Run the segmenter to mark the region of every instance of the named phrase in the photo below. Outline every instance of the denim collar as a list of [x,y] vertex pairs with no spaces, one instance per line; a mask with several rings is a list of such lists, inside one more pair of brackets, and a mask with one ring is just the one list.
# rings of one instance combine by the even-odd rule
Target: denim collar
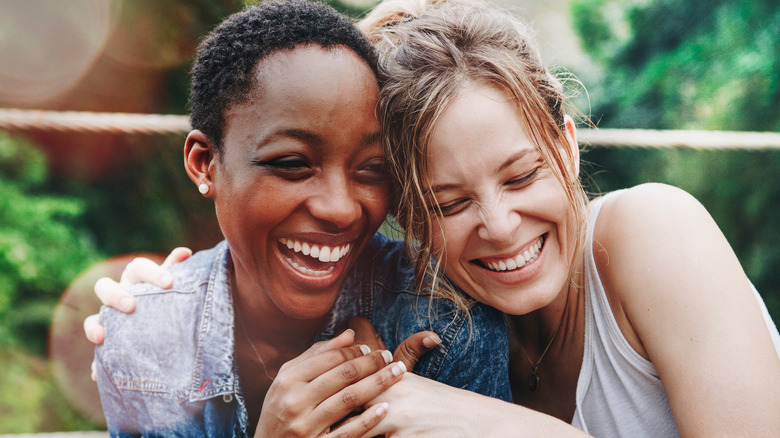
[[[230,282],[232,262],[227,241],[223,241],[216,247],[217,253],[209,275],[207,288],[199,330],[197,334],[198,338],[194,361],[195,365],[189,392],[189,401],[199,401],[222,395],[223,397],[239,393],[240,387],[234,353],[235,344],[234,333],[234,317]],[[348,274],[342,289],[333,306],[326,316],[324,324],[311,343],[331,338],[344,327],[352,315],[370,316],[370,290],[362,290],[361,277],[371,274],[370,266],[355,266]],[[363,286],[370,287],[370,282],[365,282]]]

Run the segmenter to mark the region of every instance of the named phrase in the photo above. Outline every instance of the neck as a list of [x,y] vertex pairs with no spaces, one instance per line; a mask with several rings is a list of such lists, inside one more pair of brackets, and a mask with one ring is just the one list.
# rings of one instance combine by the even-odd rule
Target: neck
[[510,329],[516,340],[533,360],[537,359],[550,343],[550,350],[559,350],[577,336],[578,318],[581,297],[576,287],[567,284],[550,304],[527,314],[510,316]]
[[279,309],[260,286],[248,275],[239,268],[234,268],[231,275],[233,304],[237,336],[244,336],[243,330],[238,330],[238,323],[244,324],[247,340],[253,344],[269,351],[269,356],[294,357],[305,351],[320,329],[324,321],[324,317],[307,320],[296,319],[289,316]]

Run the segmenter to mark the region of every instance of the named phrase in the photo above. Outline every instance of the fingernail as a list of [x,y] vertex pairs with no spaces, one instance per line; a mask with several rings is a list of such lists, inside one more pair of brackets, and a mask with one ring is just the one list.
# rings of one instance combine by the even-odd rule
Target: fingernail
[[353,329],[349,328],[350,329],[346,329],[342,334],[344,334],[348,332],[351,332],[353,335],[353,337],[355,333]]
[[386,363],[390,363],[392,361],[393,357],[391,353],[387,350],[383,350],[381,353]]
[[382,402],[384,403],[379,404],[375,411],[375,415],[378,417],[384,416],[387,411],[390,405],[386,402]]
[[122,299],[121,297],[119,304],[120,310],[124,311],[125,312],[129,312],[132,310],[133,302],[132,298],[128,297],[123,297]]
[[406,371],[406,367],[404,363],[402,362],[396,362],[391,369],[391,373],[395,376],[399,376],[400,375]]
[[427,348],[431,348],[441,344],[442,341],[438,335],[434,334],[431,335],[423,339],[423,345]]
[[371,348],[368,346],[364,344],[361,344],[359,347],[364,356],[370,353],[371,352]]
[[172,276],[171,274],[167,272],[161,275],[160,275],[159,279],[160,283],[164,286],[168,286],[172,284],[173,280]]

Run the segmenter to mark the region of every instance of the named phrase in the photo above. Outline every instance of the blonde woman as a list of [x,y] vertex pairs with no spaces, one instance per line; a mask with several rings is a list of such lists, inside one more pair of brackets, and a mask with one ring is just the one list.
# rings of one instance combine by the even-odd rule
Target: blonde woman
[[416,255],[418,284],[467,307],[471,298],[506,312],[510,321],[510,377],[515,406],[409,376],[378,399],[392,402],[395,410],[372,432],[404,436],[412,431],[435,434],[451,429],[465,436],[553,435],[640,436],[780,436],[780,362],[776,349],[777,331],[724,236],[702,206],[684,191],[662,184],[648,184],[609,194],[589,202],[579,182],[579,152],[575,122],[565,113],[562,83],[542,65],[524,26],[510,15],[473,2],[387,2],[379,6],[360,24],[380,52],[380,112],[387,155],[401,186],[396,217],[407,233],[408,246]]

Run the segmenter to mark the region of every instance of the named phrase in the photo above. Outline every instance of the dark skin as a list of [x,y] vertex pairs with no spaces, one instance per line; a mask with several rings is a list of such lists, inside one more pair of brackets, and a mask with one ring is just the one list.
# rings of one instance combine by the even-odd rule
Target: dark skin
[[[384,369],[389,361],[376,349],[367,355],[352,340],[344,339],[337,349],[310,354],[307,350],[338,295],[346,273],[385,216],[387,209],[387,181],[381,167],[383,159],[378,123],[374,111],[378,88],[369,67],[351,51],[310,46],[274,53],[260,61],[257,67],[258,80],[251,92],[251,98],[226,110],[224,139],[219,149],[200,130],[191,131],[184,145],[185,168],[193,182],[210,186],[205,195],[214,200],[221,230],[230,244],[232,290],[235,319],[235,352],[250,425],[257,425],[257,434],[319,434],[401,378]],[[291,249],[283,242],[292,241],[336,251],[348,246],[355,249],[332,261],[320,260]]]

